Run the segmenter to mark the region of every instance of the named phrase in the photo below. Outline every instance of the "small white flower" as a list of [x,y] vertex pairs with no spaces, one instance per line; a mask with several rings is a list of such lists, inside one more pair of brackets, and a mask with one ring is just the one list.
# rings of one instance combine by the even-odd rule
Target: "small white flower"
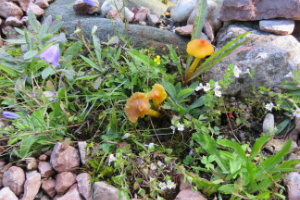
[[192,148],[189,152],[189,155],[192,155],[193,154],[193,150]]
[[284,76],[287,78],[293,78],[293,72],[289,72],[289,73]]
[[167,182],[167,187],[168,189],[172,189],[176,188],[176,186],[174,182],[170,181]]
[[236,78],[240,78],[239,77],[241,73],[241,70],[239,69],[237,65],[235,65],[234,68],[233,73],[234,71],[234,75]]
[[202,83],[200,83],[195,89],[195,91],[199,91],[203,89],[204,87]]
[[176,129],[173,125],[169,127],[171,128],[169,129],[171,129],[173,134],[174,134]]
[[109,157],[108,161],[108,165],[109,165],[116,160],[115,156],[112,154],[110,154]]
[[178,123],[177,126],[178,131],[183,131],[184,129],[184,125],[180,123]]
[[294,116],[297,116],[295,117],[300,118],[300,108],[297,108],[294,112]]
[[215,82],[215,88],[213,89],[218,90],[222,89],[221,85],[217,82]]
[[222,92],[218,90],[215,90],[215,96],[220,97],[222,96]]
[[266,103],[265,109],[269,110],[270,111],[273,109],[274,105],[272,102],[267,104]]
[[203,88],[206,93],[208,91],[212,88],[210,88],[210,84],[208,82]]
[[130,137],[132,135],[128,133],[125,133],[122,137],[121,139],[124,140]]
[[159,186],[162,191],[166,190],[167,187],[165,182],[161,182],[160,181]]
[[153,143],[149,143],[148,148],[150,148],[154,147],[155,144]]

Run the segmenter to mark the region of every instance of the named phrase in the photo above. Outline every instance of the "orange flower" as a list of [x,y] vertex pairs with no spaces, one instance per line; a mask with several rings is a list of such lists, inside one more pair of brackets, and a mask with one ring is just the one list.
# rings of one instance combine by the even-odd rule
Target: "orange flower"
[[188,54],[195,57],[195,58],[191,66],[190,67],[188,72],[185,77],[186,81],[192,76],[197,66],[201,59],[214,53],[214,48],[210,43],[205,40],[201,39],[194,39],[187,44],[187,50],[186,50]]
[[139,117],[143,117],[147,114],[154,117],[159,117],[160,115],[160,113],[151,109],[150,108],[151,105],[150,105],[148,96],[144,93],[137,92],[133,94],[127,101],[125,109],[125,113],[128,118],[131,122],[135,123]]
[[165,90],[162,85],[158,84],[155,84],[152,89],[149,95],[150,100],[154,101],[153,102],[154,107],[158,110],[160,106],[161,103],[166,99],[167,95],[167,92],[166,94]]

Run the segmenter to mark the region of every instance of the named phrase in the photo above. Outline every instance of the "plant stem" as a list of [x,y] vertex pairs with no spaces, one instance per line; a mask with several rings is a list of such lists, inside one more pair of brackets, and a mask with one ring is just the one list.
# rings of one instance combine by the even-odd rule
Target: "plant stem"
[[147,114],[150,116],[155,117],[160,117],[160,113],[157,111],[150,109]]
[[202,58],[195,58],[191,66],[190,66],[188,71],[185,77],[185,81],[187,82],[188,80],[193,74],[195,70],[201,59]]

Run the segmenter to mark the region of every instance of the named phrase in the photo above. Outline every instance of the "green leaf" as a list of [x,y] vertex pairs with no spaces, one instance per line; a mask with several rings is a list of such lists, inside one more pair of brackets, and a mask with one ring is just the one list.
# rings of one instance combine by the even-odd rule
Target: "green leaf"
[[102,53],[100,41],[98,37],[94,35],[92,36],[93,38],[93,43],[95,48],[95,52],[97,59],[98,63],[100,66],[101,69],[102,67],[102,56],[101,52]]
[[259,138],[258,138],[254,144],[252,150],[251,149],[250,160],[251,160],[258,155],[258,154],[261,150],[264,144],[269,140],[270,140],[270,137],[268,136],[263,136]]
[[176,64],[178,72],[180,73],[181,77],[183,77],[182,70],[182,68],[181,63],[177,54],[176,53],[176,52],[171,45],[166,46],[168,47],[170,54],[170,59]]
[[278,125],[277,124],[277,129],[275,135],[279,134],[288,126],[291,121],[290,119],[286,119],[283,121]]
[[191,105],[187,108],[187,112],[188,112],[193,109],[203,106],[206,100],[205,101],[205,96],[202,96],[198,99]]
[[229,140],[219,139],[221,140],[217,140],[217,144],[222,145],[222,146],[234,149],[238,156],[238,159],[241,159],[245,165],[247,162],[247,158],[245,153],[241,146],[236,142],[234,142]]
[[82,48],[82,42],[78,41],[74,43],[65,51],[64,55],[65,57],[70,56],[73,58],[74,57],[78,55]]
[[33,30],[34,32],[38,33],[39,27],[37,19],[34,13],[30,10],[29,9],[27,13],[28,17],[28,21],[30,26]]
[[90,59],[81,55],[79,56],[91,67],[99,71],[100,71],[100,69],[98,65]]
[[190,88],[188,88],[186,89],[180,90],[176,97],[177,101],[179,101],[184,100],[184,99],[192,94],[193,94],[194,90]]
[[176,98],[176,90],[174,86],[172,86],[174,85],[168,82],[163,79],[162,82],[163,86],[168,94],[168,95],[174,99]]
[[38,51],[36,50],[30,50],[26,52],[23,57],[25,61],[26,60],[31,59],[32,58],[38,54]]
[[48,67],[44,69],[41,73],[42,79],[44,80],[48,78],[50,76],[55,74],[55,71],[51,68],[53,67]]

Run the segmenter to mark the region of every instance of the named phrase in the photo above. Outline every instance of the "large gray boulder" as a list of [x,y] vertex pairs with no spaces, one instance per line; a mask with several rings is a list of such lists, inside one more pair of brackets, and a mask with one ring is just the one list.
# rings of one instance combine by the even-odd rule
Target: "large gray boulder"
[[[217,40],[216,51],[241,34],[246,32],[250,32],[245,38],[251,38],[250,42],[229,55],[207,72],[204,75],[205,80],[213,79],[218,80],[223,79],[224,74],[229,64],[233,64],[239,67],[243,73],[237,78],[233,76],[233,82],[225,92],[226,94],[233,95],[241,94],[243,96],[247,96],[252,90],[253,86],[264,86],[275,90],[279,89],[278,84],[287,79],[286,75],[293,70],[300,70],[300,43],[293,36],[289,35],[285,36],[281,35],[276,35],[259,31],[254,28],[241,24],[232,24],[227,27],[221,29],[217,36]],[[247,70],[251,71],[253,69],[256,71],[252,78],[246,73]]]
[[[86,36],[90,36],[91,31],[94,25],[98,26],[96,34],[102,41],[108,41],[109,38],[113,36],[126,36],[126,31],[124,23],[114,21],[113,23],[110,19],[102,18],[100,16],[82,15],[76,15],[72,7],[74,0],[56,0],[46,11],[45,18],[49,15],[53,15],[61,16],[65,31],[69,34],[71,34],[75,31],[75,27],[79,19],[81,24],[83,32]],[[161,50],[169,44],[179,48],[181,51],[185,51],[186,46],[188,39],[179,36],[171,32],[166,30],[162,30],[158,28],[147,26],[129,24],[127,28],[128,37],[131,39],[133,45],[138,48],[142,47],[147,49],[153,45],[157,50]]]
[[220,15],[220,19],[224,21],[228,21],[232,20],[243,21],[257,20],[266,19],[283,18],[288,19],[286,18],[300,19],[300,0],[224,0]]

